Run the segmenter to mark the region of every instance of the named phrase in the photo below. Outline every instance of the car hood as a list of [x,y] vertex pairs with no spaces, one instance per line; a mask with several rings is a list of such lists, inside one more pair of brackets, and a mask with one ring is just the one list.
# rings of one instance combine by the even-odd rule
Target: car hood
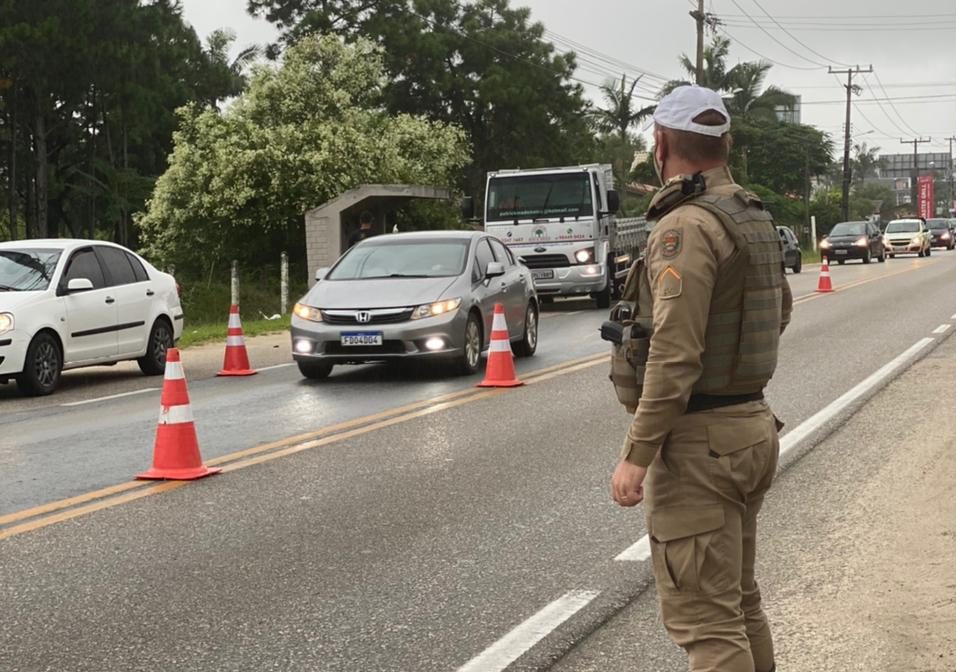
[[856,241],[862,237],[864,237],[863,234],[859,234],[855,235],[844,235],[830,236],[826,239],[832,243],[851,243]]
[[22,291],[0,291],[0,312],[14,311],[21,307],[29,305],[44,296],[47,292],[35,291],[24,292]]
[[911,232],[902,232],[886,233],[885,235],[892,238],[912,238],[921,234],[917,231],[913,231]]
[[312,306],[324,309],[365,309],[410,307],[434,302],[441,299],[444,292],[448,290],[460,276],[435,278],[396,278],[365,280],[327,280],[318,282],[307,294],[304,302]]

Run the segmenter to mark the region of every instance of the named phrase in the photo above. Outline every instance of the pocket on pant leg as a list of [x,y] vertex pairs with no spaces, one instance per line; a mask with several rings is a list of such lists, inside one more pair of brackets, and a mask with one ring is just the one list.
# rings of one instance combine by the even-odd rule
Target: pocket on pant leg
[[720,533],[726,524],[723,506],[667,508],[652,511],[649,517],[650,537],[655,576],[661,593],[694,593],[715,591],[723,587],[721,577],[726,575],[721,564],[723,554],[719,547]]

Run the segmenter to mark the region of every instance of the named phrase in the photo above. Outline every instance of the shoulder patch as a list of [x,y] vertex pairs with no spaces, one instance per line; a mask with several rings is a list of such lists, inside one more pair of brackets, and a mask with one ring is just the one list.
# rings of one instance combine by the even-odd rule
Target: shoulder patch
[[674,258],[680,254],[682,247],[682,236],[681,232],[675,229],[669,229],[662,234],[661,239],[661,251],[663,258],[668,259]]
[[680,297],[682,293],[682,278],[679,272],[672,266],[668,266],[661,273],[658,279],[658,298],[662,300],[672,299]]

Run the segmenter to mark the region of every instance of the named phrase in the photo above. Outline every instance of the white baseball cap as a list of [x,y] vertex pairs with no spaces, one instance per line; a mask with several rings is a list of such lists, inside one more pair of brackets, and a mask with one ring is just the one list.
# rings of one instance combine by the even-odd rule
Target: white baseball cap
[[[694,85],[684,85],[677,88],[660,100],[653,117],[655,122],[662,127],[674,130],[687,131],[714,137],[720,137],[730,130],[731,124],[730,116],[720,95],[714,90]],[[716,111],[726,119],[725,123],[714,126],[696,123],[694,119],[707,111]]]

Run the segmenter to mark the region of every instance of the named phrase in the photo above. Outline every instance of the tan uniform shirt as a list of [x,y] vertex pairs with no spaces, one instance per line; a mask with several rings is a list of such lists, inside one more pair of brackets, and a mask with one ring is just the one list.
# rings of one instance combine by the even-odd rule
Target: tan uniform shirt
[[[684,414],[693,387],[702,374],[702,356],[712,295],[720,266],[734,253],[735,245],[715,215],[689,202],[670,211],[656,223],[649,239],[646,254],[646,279],[652,295],[653,332],[641,399],[625,443],[622,456],[633,464],[645,467],[651,463],[679,417]],[[732,196],[742,188],[735,184],[729,170],[722,167],[703,173],[708,193]],[[789,323],[792,306],[792,294],[785,278],[781,332]]]

